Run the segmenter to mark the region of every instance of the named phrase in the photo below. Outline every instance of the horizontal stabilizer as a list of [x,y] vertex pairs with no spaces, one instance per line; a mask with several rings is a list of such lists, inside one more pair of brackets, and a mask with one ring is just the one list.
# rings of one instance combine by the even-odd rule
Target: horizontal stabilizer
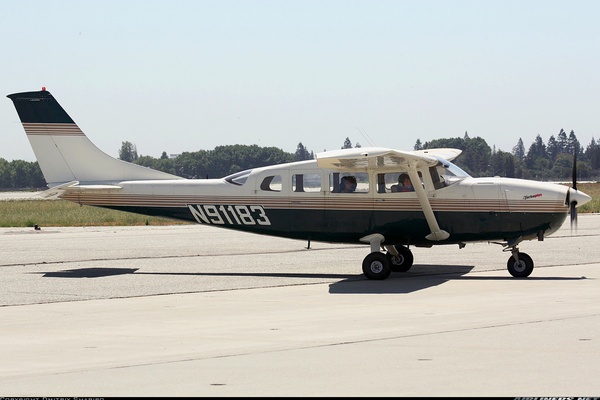
[[79,181],[73,181],[57,186],[53,187],[47,190],[40,193],[39,196],[48,199],[61,197],[63,194],[71,192],[82,193],[111,193],[122,190],[122,187],[117,185],[79,185]]
[[56,186],[52,187],[40,193],[39,194],[38,196],[48,199],[56,198],[58,197],[66,191],[68,187],[74,186],[79,184],[79,182],[77,181],[72,181]]

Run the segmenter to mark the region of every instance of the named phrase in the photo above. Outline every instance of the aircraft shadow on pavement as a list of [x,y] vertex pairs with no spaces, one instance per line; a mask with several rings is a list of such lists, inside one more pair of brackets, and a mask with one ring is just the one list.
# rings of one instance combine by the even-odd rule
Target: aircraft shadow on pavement
[[98,278],[130,274],[143,275],[183,276],[244,277],[290,278],[309,279],[339,279],[339,282],[330,285],[330,293],[407,293],[438,285],[452,279],[456,279],[471,271],[473,266],[420,265],[413,270],[403,273],[392,273],[389,278],[383,281],[375,281],[369,280],[362,274],[351,275],[347,274],[308,273],[296,272],[187,272],[147,272],[141,271],[137,268],[103,268],[99,267],[72,269],[42,273],[44,277],[57,278]]
[[383,281],[361,280],[349,280],[337,282],[330,285],[330,293],[335,294],[347,294],[351,293],[360,294],[402,294],[414,292],[436,286],[452,280],[477,281],[509,281],[517,279],[525,279],[529,281],[562,281],[583,280],[588,279],[584,276],[580,277],[540,277],[530,276],[526,278],[515,278],[508,274],[506,270],[497,270],[502,276],[479,276],[475,274],[466,275],[475,267],[473,266],[441,265],[419,265],[408,272],[402,273],[392,273],[389,278]]
[[385,280],[349,280],[337,282],[330,285],[329,290],[330,294],[400,294],[409,293],[436,286],[444,283],[450,280],[459,279],[464,275],[470,272],[475,266],[457,265],[416,265],[407,272],[394,272]]
[[134,273],[139,269],[135,268],[80,268],[82,269],[77,269],[58,271],[48,272],[44,273],[43,277],[75,278],[96,278],[119,275],[130,274]]
[[[130,274],[141,275],[194,276],[208,276],[225,277],[229,276],[242,277],[265,277],[311,279],[341,279],[329,286],[329,293],[334,294],[402,294],[414,292],[439,285],[452,280],[509,280],[518,279],[511,276],[487,276],[467,275],[475,267],[464,265],[415,265],[410,271],[393,273],[385,280],[369,280],[364,275],[309,273],[279,272],[270,273],[262,272],[191,272],[142,272],[137,268],[85,268],[47,272],[43,273],[43,277],[60,278],[98,278]],[[530,277],[526,280],[576,280],[587,279],[584,277]]]

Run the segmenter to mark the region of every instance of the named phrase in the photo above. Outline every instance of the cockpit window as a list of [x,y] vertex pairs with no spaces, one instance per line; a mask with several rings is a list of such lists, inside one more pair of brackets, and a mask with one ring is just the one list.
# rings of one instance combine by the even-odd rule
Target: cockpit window
[[252,170],[250,169],[251,170],[246,170],[236,173],[230,175],[225,177],[226,178],[223,179],[229,183],[242,186],[246,181]]
[[440,178],[440,179],[444,184],[444,186],[448,186],[461,180],[471,176],[466,172],[456,165],[444,159],[438,158],[439,163],[435,167]]

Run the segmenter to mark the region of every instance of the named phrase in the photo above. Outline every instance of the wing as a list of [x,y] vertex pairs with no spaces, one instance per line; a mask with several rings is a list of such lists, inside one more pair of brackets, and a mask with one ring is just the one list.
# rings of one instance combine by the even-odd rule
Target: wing
[[449,148],[437,148],[435,149],[431,149],[421,150],[410,152],[413,154],[420,154],[433,156],[442,158],[446,160],[451,161],[457,157],[463,152],[459,149]]
[[435,157],[440,157],[449,160],[456,158],[461,152],[461,150],[455,149],[432,149],[407,152],[387,148],[371,147],[366,148],[361,148],[343,149],[319,153],[316,154],[317,162],[319,167],[337,170],[359,170],[382,169],[408,169],[409,165],[413,164],[417,166],[431,167],[437,164],[439,160]]
[[[454,158],[460,154],[462,150],[452,149],[435,149],[407,152],[384,148],[371,147],[367,148],[344,149],[317,154],[317,166],[337,170],[352,170],[365,171],[374,169],[383,170],[403,169],[407,171],[414,183],[418,181],[416,167],[432,167],[439,163],[438,157],[444,156]],[[445,240],[450,236],[448,232],[441,230],[435,216],[424,188],[420,185],[415,185],[415,191],[431,232],[426,238],[433,241]]]

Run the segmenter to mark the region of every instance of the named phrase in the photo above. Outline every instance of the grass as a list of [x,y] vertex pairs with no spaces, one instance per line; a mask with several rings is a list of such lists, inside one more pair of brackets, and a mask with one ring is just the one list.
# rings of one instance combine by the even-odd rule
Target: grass
[[188,224],[187,222],[171,220],[166,218],[146,216],[132,213],[76,204],[65,200],[5,200],[0,202],[0,227],[33,227],[37,224],[42,227],[55,226],[127,226]]
[[596,182],[592,183],[577,183],[577,189],[583,192],[592,197],[591,201],[577,208],[577,213],[600,213],[600,182]]
[[[41,227],[58,226],[109,226],[174,225],[189,224],[189,222],[171,220],[166,218],[146,216],[132,213],[89,206],[84,206],[64,200],[5,200],[0,202],[0,227],[34,227],[36,224]],[[578,213],[600,213],[600,182],[593,183],[580,183],[577,188],[592,197],[591,201],[578,208]]]

